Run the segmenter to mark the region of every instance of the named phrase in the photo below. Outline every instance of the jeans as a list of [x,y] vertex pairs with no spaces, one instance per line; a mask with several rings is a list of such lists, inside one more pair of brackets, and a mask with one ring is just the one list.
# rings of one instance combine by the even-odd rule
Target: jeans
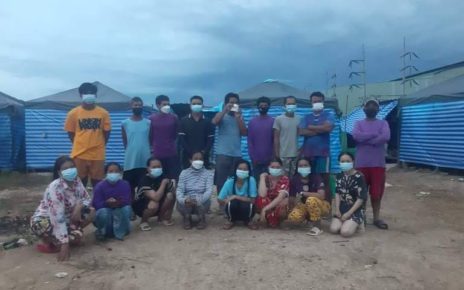
[[125,235],[129,234],[130,230],[130,220],[132,212],[131,207],[129,205],[119,208],[101,208],[96,211],[96,216],[94,224],[97,229],[95,233],[98,240],[111,237],[122,240]]

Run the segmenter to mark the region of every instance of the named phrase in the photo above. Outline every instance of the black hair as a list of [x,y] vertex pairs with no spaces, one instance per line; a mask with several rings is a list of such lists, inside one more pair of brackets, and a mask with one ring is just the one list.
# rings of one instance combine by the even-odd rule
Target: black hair
[[353,161],[355,160],[354,155],[352,153],[345,151],[343,152],[341,152],[338,156],[338,160],[340,160],[340,159],[343,155],[347,155],[350,156]]
[[296,102],[296,97],[292,96],[288,96],[284,98],[284,103],[283,101],[284,105],[286,105],[288,99],[294,99]]
[[[296,167],[298,168],[298,164],[299,162],[304,160],[305,162],[306,160],[311,168],[311,162],[308,158],[304,157],[299,157],[301,158],[297,159],[296,163]],[[299,173],[297,171],[296,169],[294,175],[298,175]]]
[[267,103],[270,107],[271,102],[270,98],[263,96],[259,98],[258,98],[256,102],[256,104],[258,107],[260,103]]
[[205,158],[205,154],[201,151],[195,151],[191,154],[190,155],[190,160],[192,160],[194,155],[200,153],[201,154],[203,159]]
[[159,161],[161,163],[160,159],[159,159],[155,157],[150,157],[147,161],[146,166],[149,167],[152,161]]
[[240,100],[239,95],[236,93],[231,92],[227,94],[226,93],[224,100],[224,104],[228,104],[231,98],[236,98],[239,102]]
[[110,166],[117,166],[119,171],[121,172],[122,170],[122,168],[120,164],[116,162],[108,162],[110,163],[106,164],[105,168],[105,172],[106,174]]
[[69,157],[64,155],[57,158],[55,161],[53,169],[53,180],[54,180],[60,177],[59,172],[60,174],[61,166],[66,162],[71,162],[74,164],[75,164],[72,158]]
[[143,106],[143,101],[140,97],[136,96],[131,99],[131,103],[140,102]]
[[276,162],[280,164],[282,167],[283,165],[283,163],[281,159],[277,157],[274,157],[269,163],[269,165],[272,163]]
[[160,102],[167,101],[169,102],[170,101],[168,96],[164,95],[158,95],[156,98],[156,104],[158,105],[162,103]]
[[[250,178],[251,174],[251,165],[249,161],[243,159],[239,159],[235,165],[234,172],[232,177],[234,181],[233,184],[233,190],[232,194],[235,195],[236,195],[236,183],[238,179],[236,172],[238,168],[241,164],[247,164],[249,173],[249,175],[248,179]],[[250,182],[248,182],[247,193],[251,192],[250,191]]]
[[311,93],[310,98],[311,101],[313,97],[319,97],[323,99],[324,101],[325,99],[325,98],[324,94],[318,91]]
[[204,101],[202,97],[197,95],[194,95],[196,96],[192,96],[190,99],[190,103],[191,102],[194,100],[200,100],[203,104]]
[[83,95],[84,94],[96,94],[98,89],[97,86],[91,83],[87,82],[85,82],[80,85],[78,89],[79,93],[79,94]]

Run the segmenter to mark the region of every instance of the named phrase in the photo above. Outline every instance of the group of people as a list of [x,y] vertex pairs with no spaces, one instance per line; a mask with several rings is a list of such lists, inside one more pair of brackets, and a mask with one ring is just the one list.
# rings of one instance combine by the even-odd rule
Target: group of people
[[[97,241],[112,238],[122,240],[129,234],[132,220],[138,216],[142,219],[139,226],[142,231],[152,230],[148,219],[155,217],[166,226],[173,226],[172,214],[175,206],[183,218],[182,225],[185,230],[207,228],[207,217],[215,187],[220,210],[227,219],[222,228],[229,230],[240,222],[254,231],[262,224],[277,228],[284,219],[296,223],[310,223],[310,235],[321,235],[321,218],[332,216],[330,232],[350,236],[365,225],[365,206],[369,190],[375,225],[383,230],[389,227],[379,216],[385,181],[385,145],[390,136],[388,122],[376,118],[380,104],[374,98],[364,104],[366,119],[356,123],[353,136],[357,143],[356,158],[347,152],[339,155],[341,173],[336,175],[335,199],[333,203],[329,185],[330,133],[333,128],[333,117],[329,111],[324,109],[324,95],[318,91],[311,94],[312,112],[302,118],[296,114],[297,104],[294,96],[284,98],[285,113],[275,119],[267,115],[272,101],[266,97],[259,97],[256,103],[259,113],[247,125],[242,117],[239,94],[229,93],[225,96],[223,108],[211,121],[203,113],[203,98],[197,95],[190,98],[191,113],[180,120],[171,111],[169,96],[161,95],[156,97],[157,112],[152,114],[148,119],[143,116],[143,100],[137,96],[131,99],[132,116],[122,122],[121,127],[125,154],[124,165],[109,161],[105,167],[105,149],[112,128],[108,111],[96,105],[98,93],[96,85],[84,82],[78,89],[83,102],[68,113],[64,127],[73,145],[70,156],[61,156],[55,161],[53,182],[47,187],[42,200],[31,220],[31,230],[43,240],[37,247],[40,252],[57,253],[60,261],[69,259],[69,246],[82,242],[84,226],[94,223]],[[250,162],[241,157],[241,136],[247,137]],[[93,197],[89,195],[86,188],[89,181],[93,186]],[[211,152],[215,140],[215,156],[213,169]],[[298,147],[298,136],[304,136],[303,147]]]

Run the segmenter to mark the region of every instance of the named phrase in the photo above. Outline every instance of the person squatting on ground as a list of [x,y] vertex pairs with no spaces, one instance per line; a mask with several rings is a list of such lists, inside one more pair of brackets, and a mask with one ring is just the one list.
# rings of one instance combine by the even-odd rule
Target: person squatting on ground
[[225,213],[228,219],[228,221],[224,224],[223,229],[228,230],[235,226],[236,222],[241,221],[252,230],[257,229],[257,225],[252,222],[255,211],[255,207],[254,203],[257,196],[257,187],[256,182],[253,176],[250,176],[250,165],[248,161],[244,160],[239,160],[235,169],[235,174],[226,181],[218,197],[219,203],[223,205],[225,209]]
[[143,231],[150,231],[151,228],[148,222],[149,218],[156,216],[158,216],[158,220],[167,226],[173,225],[172,217],[172,213],[175,202],[175,188],[174,181],[165,176],[161,162],[159,159],[152,157],[147,162],[147,173],[140,181],[133,205],[134,212],[141,218],[140,229]]
[[197,229],[205,229],[207,225],[206,220],[206,214],[210,208],[212,191],[213,191],[214,176],[213,172],[204,167],[204,156],[202,152],[195,152],[190,159],[191,166],[181,172],[179,179],[176,196],[177,202],[177,209],[183,217],[183,225],[184,229],[188,230],[192,228],[192,215],[198,215],[199,221],[197,225]]
[[[296,223],[301,223],[308,220],[311,224],[309,233],[307,234],[315,236],[322,234],[321,225],[321,218],[329,214],[331,209],[330,203],[326,200],[325,185],[320,175],[312,172],[309,160],[305,158],[300,158],[297,163],[297,172],[291,180],[290,193],[290,200],[295,199],[296,204],[291,211],[288,217],[289,221]],[[290,204],[294,204],[293,200]]]
[[131,191],[130,184],[126,181],[122,179],[122,168],[117,162],[111,162],[106,165],[106,178],[98,183],[94,189],[92,205],[96,210],[96,215],[94,223],[95,227],[97,228],[95,232],[96,239],[102,241],[108,238],[115,238],[119,240],[123,240],[125,236],[129,234],[130,230],[130,219],[132,214],[131,201]]
[[93,220],[95,215],[95,209],[90,206],[91,199],[84,186],[78,176],[76,166],[73,160],[67,156],[60,156],[55,162],[53,172],[53,181],[49,184],[37,209],[31,218],[31,231],[42,240],[42,243],[37,245],[37,250],[44,253],[58,253],[58,261],[65,261],[69,259],[70,255],[70,246],[80,245],[83,240],[83,228],[90,224]]

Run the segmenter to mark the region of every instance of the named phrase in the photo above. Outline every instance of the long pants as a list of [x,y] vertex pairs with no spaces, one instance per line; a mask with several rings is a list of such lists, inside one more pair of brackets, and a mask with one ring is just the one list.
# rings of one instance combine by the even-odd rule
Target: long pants
[[217,187],[217,192],[219,193],[228,177],[234,175],[234,170],[237,162],[239,161],[240,157],[235,157],[223,155],[217,155],[216,158],[215,182],[215,184]]
[[180,214],[184,217],[187,217],[193,214],[195,214],[201,216],[206,214],[209,209],[211,204],[210,200],[207,201],[201,204],[194,205],[189,207],[184,205],[177,202],[177,209]]
[[130,219],[132,212],[131,206],[126,206],[119,208],[102,208],[96,211],[96,216],[94,224],[97,229],[96,232],[97,237],[103,238],[114,237],[118,239],[123,239],[130,231]]
[[237,200],[236,199],[231,201],[225,206],[225,213],[228,218],[230,222],[242,221],[246,223],[249,223],[252,219],[255,213],[255,207],[254,203]]
[[309,219],[309,221],[313,222],[317,222],[321,220],[321,218],[329,213],[331,208],[329,202],[320,199],[316,197],[307,197],[305,204],[300,203],[295,206],[289,215],[288,219],[293,222],[302,222]]

